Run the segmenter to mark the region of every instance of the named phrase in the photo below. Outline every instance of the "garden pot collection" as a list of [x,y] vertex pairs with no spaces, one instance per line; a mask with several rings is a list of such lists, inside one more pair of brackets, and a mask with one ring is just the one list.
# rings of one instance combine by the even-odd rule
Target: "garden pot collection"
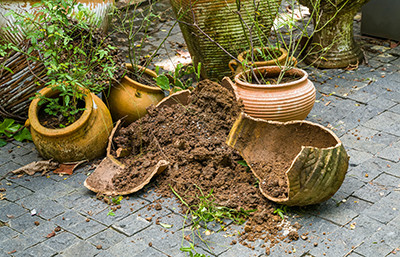
[[[128,75],[123,77],[122,81],[117,85],[112,86],[109,94],[107,97],[107,101],[114,121],[122,119],[125,124],[129,124],[143,116],[147,113],[146,108],[153,104],[155,105],[165,97],[164,92],[159,87],[155,87],[142,84],[132,79]],[[153,71],[138,65],[139,69],[144,69],[144,73],[145,73],[153,78],[157,78],[157,74]],[[127,70],[133,71],[133,68],[131,64],[126,64]]]
[[[319,68],[344,68],[361,62],[363,58],[363,54],[360,48],[354,39],[353,32],[353,19],[357,11],[369,0],[355,0],[351,1],[345,0],[332,1],[326,0],[321,0],[316,10],[317,14],[313,16],[319,19],[318,27],[315,31],[306,51],[310,53],[306,56],[305,61]],[[299,0],[300,3],[310,8],[311,13],[314,7],[312,0]],[[324,48],[328,48],[326,52],[320,50]],[[314,17],[314,24],[318,23]]]
[[[15,20],[12,15],[7,16],[6,14],[12,10],[16,12],[21,14],[25,12],[31,13],[37,11],[31,6],[41,1],[39,0],[4,0],[0,2],[0,41],[3,40],[17,44],[24,39],[24,34],[22,30],[19,29],[20,33],[15,34],[2,28],[8,27],[13,29],[14,27]],[[109,19],[108,15],[112,8],[114,4],[114,0],[77,0],[77,3],[81,3],[95,13],[94,20],[89,21],[92,24],[96,24],[105,31],[108,29]]]
[[[214,78],[221,79],[225,76],[230,76],[230,71],[227,65],[232,58],[215,44],[217,43],[234,56],[236,56],[250,47],[248,39],[250,34],[243,25],[242,21],[237,12],[238,10],[237,1],[231,0],[216,0],[212,1],[204,0],[169,0],[172,6],[177,18],[181,20],[179,24],[184,38],[193,61],[196,67],[199,62],[202,64],[202,78]],[[263,33],[259,35],[253,35],[254,46],[259,46],[259,38],[264,42],[269,33],[279,8],[281,0],[261,0],[257,1],[249,0],[241,0],[240,12],[244,21],[248,24],[252,23],[253,15],[256,11],[261,14],[258,17],[260,26],[263,30]],[[195,22],[201,30],[192,26]],[[259,4],[258,9],[254,4]]]
[[[225,82],[228,82],[234,89],[237,97],[243,101],[244,107],[244,111],[251,116],[255,118],[259,118],[269,120],[281,121],[300,120],[305,119],[315,103],[316,90],[312,82],[308,79],[308,75],[304,70],[293,68],[285,73],[288,76],[296,74],[301,78],[291,82],[273,85],[265,85],[253,84],[245,81],[244,76],[250,71],[243,72],[235,76],[234,83],[228,78],[224,78]],[[257,72],[266,73],[273,77],[279,75],[281,68],[277,66],[269,66],[267,67],[259,67],[254,70]]]
[[[274,52],[269,55],[271,56],[269,57],[275,57],[270,60],[261,61],[249,62],[248,63],[249,66],[257,67],[270,66],[280,66],[278,65],[284,66],[288,60],[288,53],[285,49],[281,48],[279,50],[280,53],[275,56],[274,56]],[[243,66],[235,60],[234,59],[229,62],[229,67],[234,75],[235,76],[242,72],[243,72]],[[248,56],[250,52],[250,49],[239,54],[237,58],[240,62],[242,62],[246,60],[246,56]],[[266,52],[268,52],[272,51],[267,47],[262,50]],[[258,54],[258,49],[253,49],[254,55]],[[295,59],[293,57],[292,60],[296,63],[297,63]]]
[[[30,103],[28,118],[26,124],[30,129],[32,136],[32,140],[41,156],[47,159],[53,159],[59,162],[69,162],[83,160],[91,160],[103,156],[105,152],[109,136],[113,126],[111,116],[107,108],[100,98],[91,93],[87,92],[85,99],[85,110],[79,119],[72,124],[64,128],[56,129],[47,128],[41,125],[38,118],[38,114],[40,109],[39,103],[40,99],[35,99]],[[58,93],[47,86],[39,92],[44,96],[50,98]]]
[[[253,173],[259,180],[259,187],[264,196],[272,201],[289,206],[301,206],[315,204],[325,201],[335,194],[343,182],[347,171],[349,158],[339,138],[331,131],[320,125],[307,121],[292,121],[284,123],[251,118],[243,112],[233,125],[227,140],[227,144],[239,151],[242,156],[249,166]],[[273,197],[269,192],[268,169],[259,167],[269,167],[273,170],[280,163],[275,161],[287,162],[287,170],[283,170],[284,180],[277,183],[287,184],[287,197]]]

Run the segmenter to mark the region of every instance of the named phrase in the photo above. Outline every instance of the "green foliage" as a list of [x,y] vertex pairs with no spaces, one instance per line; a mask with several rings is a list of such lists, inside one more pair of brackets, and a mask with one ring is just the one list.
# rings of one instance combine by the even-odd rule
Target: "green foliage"
[[283,219],[281,220],[285,220],[284,214],[285,215],[287,213],[288,209],[288,207],[284,205],[281,205],[275,209],[273,213],[276,214],[277,214]]
[[12,119],[6,119],[1,123],[0,124],[0,147],[4,146],[6,145],[8,140],[13,139],[14,139],[21,142],[25,140],[30,140],[31,142],[32,138],[31,135],[28,129],[23,126],[23,125],[15,123],[16,122]]
[[[227,207],[222,206],[218,206],[215,202],[215,198],[212,189],[206,196],[203,192],[196,184],[195,186],[199,191],[201,195],[197,195],[198,200],[197,204],[191,206],[170,186],[172,191],[175,195],[188,209],[185,218],[185,222],[188,217],[191,217],[192,224],[191,229],[193,236],[194,234],[195,230],[200,239],[202,238],[198,229],[203,225],[207,230],[207,224],[211,222],[217,222],[221,224],[227,219],[232,221],[236,224],[240,225],[244,223],[247,219],[251,213],[256,211],[255,209],[245,210],[242,208],[239,210],[231,209]],[[191,254],[190,256],[204,256],[196,253],[193,243],[190,243],[190,247],[181,247],[181,251]],[[222,225],[221,230],[225,227]],[[191,252],[194,251],[195,253]]]
[[107,216],[115,216],[115,214],[111,208],[107,214]]
[[[199,62],[197,68],[191,65],[185,66],[179,62],[174,70],[167,73],[163,73],[159,75],[156,79],[156,83],[161,89],[173,92],[177,92],[182,90],[189,89],[193,83],[193,78],[196,82],[200,81],[201,62],[200,64]],[[155,70],[158,75],[159,73],[159,66]],[[194,78],[188,77],[194,74]]]
[[112,198],[112,203],[116,205],[119,205],[123,199],[123,196],[120,196]]
[[[43,0],[33,6],[39,8],[41,12],[30,13],[26,12],[22,15],[16,12],[7,13],[16,19],[16,25],[22,27],[26,33],[26,38],[30,41],[27,50],[19,46],[10,44],[6,47],[27,55],[28,61],[43,63],[46,68],[45,72],[48,79],[46,85],[59,92],[58,99],[50,99],[39,94],[35,96],[41,99],[40,104],[45,105],[45,113],[59,117],[66,117],[67,125],[75,121],[75,115],[84,108],[77,106],[78,101],[84,98],[83,90],[87,89],[96,94],[108,87],[118,68],[115,64],[111,53],[115,48],[106,43],[105,37],[101,35],[96,29],[87,24],[95,19],[94,13],[74,0]],[[73,15],[77,21],[71,20]]]

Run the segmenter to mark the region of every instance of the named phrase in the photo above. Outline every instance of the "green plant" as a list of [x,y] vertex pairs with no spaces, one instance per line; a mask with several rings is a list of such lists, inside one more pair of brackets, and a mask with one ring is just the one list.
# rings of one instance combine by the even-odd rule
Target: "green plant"
[[160,74],[160,67],[157,66],[155,70],[157,74],[159,74],[156,80],[157,85],[162,89],[167,91],[176,92],[187,89],[191,88],[193,84],[193,78],[189,77],[189,78],[186,77],[193,75],[195,82],[200,82],[201,63],[198,63],[197,68],[191,65],[185,66],[179,62],[172,73],[172,71],[165,73]]
[[[175,196],[180,200],[183,205],[187,207],[184,224],[186,224],[186,220],[190,217],[192,222],[191,229],[192,236],[194,241],[195,234],[204,242],[207,244],[202,238],[199,228],[203,225],[207,230],[207,224],[211,222],[215,222],[223,224],[225,219],[230,220],[239,225],[243,224],[247,219],[251,213],[256,211],[255,209],[249,210],[245,210],[242,208],[239,210],[231,209],[227,207],[222,206],[218,206],[215,202],[215,198],[213,195],[213,190],[211,190],[206,196],[203,192],[201,188],[196,185],[193,185],[198,189],[201,194],[197,195],[198,203],[193,205],[189,205],[170,185],[170,187]],[[190,247],[184,247],[183,244],[185,237],[184,233],[183,235],[181,251],[187,252],[193,256],[203,256],[201,255],[194,255],[199,253],[195,252],[194,243],[190,242]],[[224,229],[224,226],[222,225],[219,231]],[[195,253],[191,252],[194,251]]]
[[280,219],[285,220],[284,214],[285,215],[287,213],[288,209],[288,207],[284,205],[281,205],[275,209],[273,213],[276,214],[277,214],[282,218]]
[[23,125],[15,123],[16,122],[12,119],[4,119],[4,120],[0,125],[0,147],[7,145],[7,142],[14,139],[20,142],[27,140],[31,141],[32,139],[31,135],[28,129],[23,126]]
[[[109,43],[106,37],[87,23],[94,20],[94,14],[88,9],[74,0],[43,0],[39,3],[34,4],[32,8],[40,8],[40,12],[20,14],[16,12],[11,12],[7,15],[13,15],[16,20],[16,24],[24,29],[29,46],[25,52],[19,45],[8,44],[7,47],[25,54],[29,62],[37,61],[44,64],[47,80],[41,82],[60,93],[54,98],[48,98],[38,93],[36,97],[41,98],[40,105],[45,106],[44,110],[47,114],[57,117],[61,120],[61,126],[66,126],[72,123],[79,117],[79,113],[84,110],[84,106],[79,106],[79,102],[84,99],[87,90],[96,94],[110,86],[110,81],[117,80],[118,67],[115,63],[114,53],[116,48]],[[40,54],[32,55],[33,51]],[[72,15],[76,20],[72,20]]]

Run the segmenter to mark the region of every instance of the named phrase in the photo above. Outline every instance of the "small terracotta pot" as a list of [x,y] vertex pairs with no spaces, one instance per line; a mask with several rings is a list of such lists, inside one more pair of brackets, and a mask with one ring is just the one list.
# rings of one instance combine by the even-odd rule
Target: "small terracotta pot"
[[[122,119],[125,124],[129,124],[138,119],[144,116],[147,112],[146,108],[153,104],[154,106],[165,97],[164,92],[158,87],[147,86],[136,81],[127,76],[124,76],[120,84],[112,87],[108,96],[107,99],[110,111],[114,121]],[[143,67],[139,66],[137,67],[145,71],[143,72],[154,78],[158,77],[155,72]],[[126,64],[127,69],[131,71],[134,70],[131,64]]]
[[[109,136],[112,129],[112,120],[109,111],[103,102],[94,94],[86,92],[85,101],[85,107],[86,109],[78,120],[72,124],[64,128],[56,129],[47,128],[41,125],[37,116],[41,107],[38,104],[41,99],[34,99],[31,103],[29,109],[29,118],[25,124],[30,127],[33,142],[41,156],[47,159],[53,159],[59,162],[67,162],[83,160],[89,160],[104,156]],[[50,98],[59,93],[47,87],[40,91],[41,94]]]
[[[245,112],[255,118],[259,118],[267,120],[285,121],[305,119],[312,108],[315,101],[316,91],[314,85],[308,78],[308,74],[303,70],[297,68],[293,68],[285,73],[287,75],[299,75],[301,78],[295,81],[287,83],[266,85],[251,84],[243,80],[244,76],[251,71],[243,72],[235,76],[235,83],[232,83],[227,77],[235,91],[237,97],[243,101]],[[263,74],[267,73],[276,77],[280,74],[281,68],[276,66],[270,66],[268,67],[259,67],[254,69],[256,73],[260,72]]]
[[[307,121],[294,121],[286,122],[268,121],[252,118],[246,114],[242,113],[235,122],[227,139],[227,144],[237,150],[250,167],[253,173],[258,179],[261,193],[271,201],[291,206],[301,206],[315,204],[325,201],[335,194],[343,182],[348,168],[349,158],[341,141],[332,131],[320,125]],[[278,185],[285,188],[286,197],[277,197],[271,194],[274,177],[270,177],[269,174],[276,173],[276,169],[280,170],[283,182]],[[287,170],[281,167],[288,167]]]
[[[282,65],[283,67],[286,63],[288,58],[288,53],[285,49],[281,48],[278,50],[280,51],[280,55],[276,56],[274,59],[266,61],[259,61],[253,62],[255,63],[250,62],[247,64],[254,67],[273,66],[277,66]],[[231,60],[228,65],[234,75],[235,76],[242,72],[243,72],[243,66],[239,64],[236,60]],[[241,62],[245,61],[246,57],[250,54],[250,50],[248,50],[238,55],[237,59]],[[293,56],[292,61],[295,65],[297,64],[297,60]],[[270,51],[270,48],[265,47],[263,51]],[[255,55],[259,52],[255,48],[253,51]]]

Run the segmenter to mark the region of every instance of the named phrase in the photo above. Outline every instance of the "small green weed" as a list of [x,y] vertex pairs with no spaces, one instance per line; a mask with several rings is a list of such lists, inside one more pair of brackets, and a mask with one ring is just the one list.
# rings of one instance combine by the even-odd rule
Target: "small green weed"
[[250,167],[245,160],[241,160],[237,161],[238,164],[242,166],[247,167],[247,170],[245,171],[250,171]]
[[[199,200],[197,204],[191,206],[170,186],[171,189],[175,195],[188,209],[186,213],[185,218],[184,225],[189,216],[193,223],[191,227],[191,230],[193,241],[195,237],[194,234],[196,234],[203,242],[207,244],[202,238],[199,229],[202,225],[207,229],[207,224],[214,221],[223,224],[225,219],[232,220],[236,224],[240,225],[244,223],[251,213],[256,211],[255,209],[249,210],[245,210],[241,208],[240,210],[231,209],[223,206],[218,206],[215,202],[215,198],[213,194],[213,189],[208,194],[204,194],[201,188],[196,185],[194,186],[199,190],[200,194],[196,196]],[[205,256],[199,254],[195,251],[194,244],[190,242],[190,247],[183,247],[185,235],[183,234],[182,244],[181,251],[189,253],[189,256],[201,257]],[[224,229],[224,226],[222,225],[220,230]]]
[[[189,78],[185,79],[187,77],[193,74],[195,75],[194,78],[196,82],[200,81],[201,62],[198,64],[197,68],[191,65],[185,66],[179,62],[175,68],[174,72],[162,73],[156,78],[156,82],[159,87],[164,90],[169,91],[172,93],[191,88],[193,83],[193,78]],[[155,70],[158,75],[160,71],[158,65]]]
[[287,213],[288,209],[288,207],[283,205],[281,205],[275,209],[273,213],[276,214],[277,214],[283,219],[281,220],[285,220],[284,214],[285,215]]
[[31,135],[28,129],[23,126],[23,125],[15,123],[15,120],[11,119],[4,119],[4,120],[0,125],[0,147],[7,145],[7,142],[12,140],[14,139],[21,142],[25,140],[30,140],[31,142],[32,138]]

